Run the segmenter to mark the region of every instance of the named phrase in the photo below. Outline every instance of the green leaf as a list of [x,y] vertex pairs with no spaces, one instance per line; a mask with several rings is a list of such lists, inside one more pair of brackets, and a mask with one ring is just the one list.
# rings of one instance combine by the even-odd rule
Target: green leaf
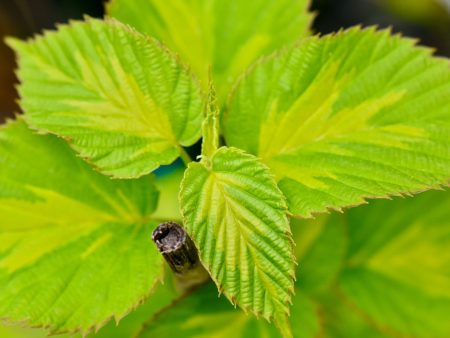
[[354,28],[334,35],[310,38],[285,51],[258,64],[237,85],[224,118],[224,134],[228,145],[238,147],[258,156],[274,171],[281,189],[287,198],[289,209],[294,215],[308,217],[313,213],[362,204],[366,198],[382,197],[417,192],[449,183],[450,173],[450,107],[450,69],[448,60],[431,57],[430,50],[414,46],[414,41],[393,35],[388,31]]
[[149,218],[156,206],[158,194],[153,185],[152,178],[147,176],[137,180],[112,180],[94,171],[81,159],[77,158],[65,142],[51,135],[39,136],[32,133],[21,120],[0,128],[0,317],[16,322],[25,322],[31,326],[44,326],[53,332],[80,331],[84,333],[102,326],[113,316],[117,321],[147,297],[155,285],[162,277],[162,258],[151,240],[151,233],[156,224]]
[[181,146],[190,146],[199,139],[204,104],[199,85],[173,55],[155,40],[144,36],[117,21],[89,19],[85,22],[73,22],[69,25],[60,26],[57,32],[48,32],[26,43],[15,40],[7,40],[19,55],[19,69],[21,104],[29,124],[40,131],[53,133],[68,139],[75,150],[104,173],[119,178],[134,178],[149,173],[161,165],[173,162],[179,155]]
[[158,285],[155,291],[147,302],[125,317],[118,325],[111,321],[97,333],[89,335],[90,338],[134,338],[140,331],[145,322],[150,318],[164,309],[171,306],[172,302],[176,302],[179,297],[181,297],[172,280],[167,277],[163,285]]
[[340,298],[331,292],[321,297],[321,302],[320,311],[323,324],[323,334],[319,337],[328,338],[375,338],[398,337],[380,329],[373,327],[373,323],[369,323],[368,318],[362,318],[362,316],[354,311],[348,306],[342,302]]
[[107,12],[114,17],[162,41],[179,54],[190,65],[206,86],[208,82],[210,66],[218,92],[219,100],[222,104],[235,78],[249,65],[263,54],[268,54],[306,35],[313,16],[307,12],[309,0],[264,0],[242,1],[216,0],[189,0],[185,1],[173,0],[147,0],[138,2],[125,0],[112,0],[107,7]]
[[327,291],[330,286],[334,283],[342,268],[345,256],[347,244],[346,225],[345,218],[340,215],[334,213],[330,215],[322,215],[315,219],[301,220],[292,219],[291,223],[294,233],[295,251],[299,267],[297,274],[297,281],[296,286],[305,293],[311,296]]
[[450,323],[448,319],[450,314],[450,192],[428,192],[413,199],[401,200],[393,202],[379,201],[373,205],[352,210],[349,214],[349,241],[348,266],[341,277],[339,285],[348,299],[374,323],[398,335],[418,337],[448,337],[450,333]]
[[[278,333],[270,324],[246,315],[240,311],[230,307],[224,299],[218,299],[216,288],[210,285],[205,287],[178,303],[173,307],[157,315],[145,325],[138,338],[163,337],[183,338],[187,337],[192,338],[227,338],[231,337],[238,338],[258,337],[273,338],[279,337]],[[317,308],[303,293],[297,290],[290,320],[292,324],[294,338],[316,338],[320,330]]]
[[202,157],[211,157],[216,152],[219,147],[219,139],[220,135],[219,124],[219,110],[217,106],[215,89],[212,83],[210,83],[208,102],[206,112],[206,116],[203,122],[202,129],[202,149],[201,153]]
[[[0,336],[3,338],[47,338],[48,334],[43,330],[39,330],[35,328],[25,328],[6,326],[2,326],[0,323]],[[68,338],[64,336],[60,338]]]
[[294,267],[293,244],[287,217],[284,197],[277,187],[268,169],[255,157],[234,148],[221,147],[211,158],[203,158],[201,163],[191,163],[186,171],[181,188],[180,197],[184,226],[199,250],[201,260],[220,289],[234,304],[238,304],[246,311],[250,311],[269,320],[273,318],[287,337],[287,318],[293,289]]

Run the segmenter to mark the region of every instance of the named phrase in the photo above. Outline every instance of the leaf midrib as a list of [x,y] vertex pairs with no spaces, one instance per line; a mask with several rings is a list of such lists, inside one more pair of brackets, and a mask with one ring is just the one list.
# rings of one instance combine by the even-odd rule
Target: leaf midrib
[[[255,263],[255,268],[257,271],[259,278],[263,283],[266,290],[271,290],[270,294],[277,294],[277,290],[273,288],[273,283],[278,284],[281,290],[284,287],[276,280],[269,275],[267,275],[258,263],[257,253],[256,255],[255,249],[251,241],[249,241],[246,227],[241,222],[237,217],[237,213],[235,211],[235,206],[230,201],[230,197],[225,193],[224,188],[219,179],[217,179],[215,185],[221,193],[225,201],[225,209],[230,210],[227,214],[231,215],[234,221],[233,224],[238,228],[239,236],[245,239],[244,244],[248,251],[251,253],[253,262]],[[283,307],[285,313],[288,314],[290,310],[286,309],[286,305],[278,301],[277,300],[277,304],[281,307]],[[263,306],[262,313],[265,313],[266,309],[266,302],[268,298],[264,297],[263,302]],[[273,264],[271,265],[276,266],[270,257],[263,255]],[[283,270],[278,269],[287,279],[291,278],[283,272]],[[274,312],[276,312],[278,307],[273,304]],[[276,301],[276,298],[271,297],[271,299]],[[247,209],[249,213],[254,213]],[[273,318],[273,313],[269,318]]]

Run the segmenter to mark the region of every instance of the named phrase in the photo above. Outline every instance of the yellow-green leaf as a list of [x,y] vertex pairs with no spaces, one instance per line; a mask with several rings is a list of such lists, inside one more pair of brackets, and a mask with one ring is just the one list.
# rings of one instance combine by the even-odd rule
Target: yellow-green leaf
[[88,336],[90,338],[135,338],[140,331],[142,327],[149,319],[169,307],[176,306],[175,304],[180,301],[180,298],[184,296],[177,290],[171,274],[167,274],[164,282],[165,283],[157,286],[155,291],[147,301],[133,312],[129,314],[117,325],[115,322],[111,321],[103,328],[99,332],[93,333]]
[[104,173],[119,178],[139,177],[152,171],[162,164],[169,164],[179,156],[181,146],[190,146],[199,139],[204,104],[199,85],[185,67],[179,63],[178,59],[155,40],[145,36],[114,20],[87,19],[87,22],[73,22],[59,27],[57,31],[50,31],[27,42],[8,40],[18,54],[21,103],[28,123],[40,131],[53,133],[68,139],[75,150]]
[[274,319],[285,336],[290,336],[287,320],[293,290],[294,270],[293,244],[286,212],[286,204],[283,196],[277,187],[268,169],[255,157],[233,148],[221,147],[209,158],[203,158],[201,163],[190,163],[183,180],[180,195],[181,207],[185,228],[196,244],[202,261],[220,290],[235,304],[269,320]]
[[298,216],[309,216],[313,213],[362,204],[366,198],[383,197],[417,192],[449,183],[450,173],[450,113],[450,69],[448,60],[431,57],[430,50],[414,46],[415,42],[384,31],[354,28],[334,35],[310,38],[256,65],[237,85],[224,118],[224,134],[228,145],[238,147],[260,157],[275,173],[280,187],[287,198],[290,212]]
[[207,87],[210,68],[218,91],[219,100],[222,104],[235,78],[249,65],[258,58],[307,35],[312,16],[308,11],[309,0],[263,0],[241,1],[219,0],[146,0],[140,1],[112,0],[107,7],[107,12],[114,17],[133,26],[140,31],[157,38],[179,54],[193,69]]
[[151,178],[147,176],[137,180],[112,180],[96,172],[87,164],[76,156],[66,143],[52,135],[40,136],[29,130],[23,121],[15,121],[0,129],[0,317],[15,322],[23,322],[30,326],[40,326],[48,328],[52,332],[80,331],[85,333],[102,326],[111,318],[120,319],[147,297],[155,285],[162,277],[162,259],[151,240],[151,233],[156,224],[150,218],[157,202],[157,194]]
[[202,146],[201,157],[211,157],[218,148],[219,146],[219,139],[220,135],[219,124],[219,109],[217,105],[216,99],[216,95],[215,88],[211,82],[209,90],[208,101],[205,118],[203,122],[202,129]]

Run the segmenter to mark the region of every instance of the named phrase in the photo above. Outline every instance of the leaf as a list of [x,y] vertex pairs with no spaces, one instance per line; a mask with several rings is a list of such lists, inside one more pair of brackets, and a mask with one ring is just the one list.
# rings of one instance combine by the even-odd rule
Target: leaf
[[325,297],[321,297],[321,306],[320,308],[321,318],[323,322],[323,334],[320,338],[373,338],[396,337],[395,335],[392,335],[387,332],[382,332],[378,329],[373,327],[369,322],[347,306],[341,302],[343,301],[331,292],[329,292]]
[[[40,330],[28,328],[20,328],[16,327],[4,326],[0,325],[0,334],[2,338],[46,338],[49,336],[48,335],[44,330]],[[66,338],[64,336],[60,338]]]
[[215,88],[211,82],[210,84],[209,93],[205,119],[204,120],[202,126],[202,149],[201,153],[202,157],[211,157],[219,147],[219,139],[220,135],[219,124],[219,109],[217,105]]
[[201,163],[191,163],[185,173],[180,192],[181,209],[185,228],[199,250],[200,258],[220,290],[235,304],[239,304],[245,311],[250,311],[269,320],[273,318],[285,335],[288,336],[286,323],[293,289],[294,267],[293,244],[286,212],[286,204],[269,171],[258,159],[237,149],[222,147],[210,158],[203,158]]
[[166,308],[170,307],[172,303],[176,301],[181,296],[175,288],[173,281],[168,278],[167,277],[163,285],[158,285],[154,293],[148,301],[137,309],[125,317],[118,325],[111,321],[97,333],[88,336],[94,338],[129,338],[136,337],[142,326],[148,319]]
[[162,276],[162,258],[151,241],[151,233],[156,224],[150,217],[157,204],[157,193],[149,176],[136,180],[112,180],[94,171],[85,163],[76,157],[65,142],[51,135],[41,136],[33,134],[20,119],[0,129],[0,317],[15,322],[25,322],[29,326],[42,326],[54,332],[80,331],[84,333],[100,328],[113,316],[117,321],[146,298]]
[[89,19],[85,22],[73,22],[69,25],[60,26],[57,32],[48,32],[26,43],[15,40],[7,40],[19,55],[19,69],[21,106],[25,112],[27,122],[40,131],[53,133],[68,139],[75,150],[104,173],[119,178],[135,178],[151,172],[162,164],[171,164],[179,155],[180,147],[192,145],[200,138],[200,129],[204,104],[199,85],[173,55],[157,42],[136,32],[117,21]]
[[[129,314],[117,324],[113,321],[108,322],[108,324],[99,331],[94,333],[90,333],[87,337],[104,338],[130,338],[135,337],[140,330],[144,322],[148,321],[148,318],[154,315],[164,308],[170,308],[170,303],[180,296],[176,290],[172,281],[168,279],[167,275],[164,284],[158,285],[148,301]],[[3,338],[47,338],[48,334],[44,329],[12,327],[3,327],[0,323],[0,336]],[[81,338],[82,334],[60,334],[57,338]]]
[[292,219],[291,224],[294,231],[295,251],[299,266],[297,274],[297,280],[296,287],[309,296],[315,296],[320,293],[325,292],[333,285],[341,270],[344,262],[347,244],[346,225],[345,218],[340,215],[334,213],[330,215],[322,215],[315,219]]
[[416,337],[448,337],[450,333],[450,324],[448,320],[450,313],[450,226],[450,193],[446,192],[428,192],[413,199],[399,200],[392,202],[377,202],[370,206],[359,208],[349,213],[349,247],[347,267],[344,271],[339,284],[342,291],[349,301],[380,327],[398,335]]
[[[157,315],[145,325],[138,338],[162,337],[185,338],[211,338],[227,337],[242,338],[255,337],[276,338],[280,336],[272,325],[263,321],[257,320],[229,306],[224,299],[217,299],[217,293],[213,285],[208,285],[178,303],[173,307]],[[300,291],[296,293],[292,310],[291,320],[294,336],[298,338],[315,338],[319,332],[319,320],[316,306]]]
[[249,65],[263,54],[269,54],[281,47],[307,35],[313,16],[307,12],[309,5],[309,0],[262,0],[246,1],[212,0],[190,0],[186,1],[170,0],[163,1],[151,0],[136,2],[124,0],[112,0],[107,7],[107,12],[112,16],[134,27],[140,31],[155,37],[166,44],[180,55],[190,65],[206,86],[208,83],[210,66],[214,81],[217,86],[219,102],[222,104],[235,78]]
[[450,173],[450,107],[450,70],[448,60],[431,57],[430,50],[414,46],[414,41],[391,35],[388,31],[354,28],[334,35],[310,38],[285,51],[258,64],[241,80],[233,94],[223,124],[227,145],[238,147],[258,156],[274,171],[281,189],[287,198],[289,209],[296,216],[309,217],[314,213],[362,204],[368,198],[414,193],[449,183]]

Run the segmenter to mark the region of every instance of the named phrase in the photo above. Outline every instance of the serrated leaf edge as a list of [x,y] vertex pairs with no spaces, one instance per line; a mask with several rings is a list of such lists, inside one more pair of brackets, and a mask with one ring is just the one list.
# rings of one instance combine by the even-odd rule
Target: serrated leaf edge
[[[84,15],[84,20],[71,20],[67,23],[59,23],[55,24],[55,30],[44,29],[42,32],[24,40],[20,40],[16,38],[11,38],[7,37],[5,40],[7,45],[15,51],[10,41],[16,40],[23,44],[33,43],[47,37],[47,36],[57,34],[60,28],[65,27],[69,27],[75,24],[90,24],[94,21],[102,21],[108,24],[124,27],[127,31],[139,38],[143,38],[158,48],[170,57],[174,59],[181,68],[184,71],[190,76],[192,80],[197,86],[201,98],[205,100],[206,96],[201,82],[192,71],[190,67],[183,62],[178,54],[172,51],[156,38],[141,33],[131,26],[111,17],[105,16],[103,20]],[[79,149],[75,146],[71,137],[59,135],[44,128],[40,128],[33,124],[25,114],[23,118],[29,127],[39,134],[52,134],[64,140],[69,144],[71,148],[76,154],[76,156],[82,159],[98,172],[113,179],[135,179],[151,173],[162,165],[168,165],[176,161],[180,155],[179,146],[187,146],[191,144],[178,143],[173,145],[179,152],[178,157],[168,162],[155,161],[157,165],[140,174],[128,175],[117,175],[103,170],[95,164],[90,156],[84,156],[80,154]],[[19,72],[20,55],[16,52],[17,66],[14,73],[20,82],[14,85],[16,90],[19,94],[22,81]],[[201,130],[199,130],[196,140],[191,143],[193,144],[201,138]],[[15,101],[21,106],[21,97]],[[205,114],[203,110],[202,114],[203,118]]]
[[[241,155],[257,159],[270,176],[273,183],[273,188],[279,192],[282,199],[285,211],[284,217],[288,225],[290,225],[288,214],[287,203],[286,198],[276,183],[274,174],[266,164],[262,162],[260,158],[254,155],[248,153],[243,150],[233,147],[226,147],[224,146],[219,148],[213,156],[211,156],[211,161],[217,153],[222,149],[228,149]],[[296,260],[294,248],[295,248],[295,243],[290,226],[288,230],[284,232],[285,236],[291,243],[291,262],[294,273],[291,277],[292,279],[291,287],[288,291],[291,297],[290,304],[292,306],[292,298],[295,294],[295,287],[294,283],[296,280],[296,270],[295,268],[298,264]],[[237,302],[236,295],[231,295],[224,291],[223,287],[220,282],[215,277],[210,274],[211,278],[215,284],[218,290],[218,297],[220,297],[223,293],[235,308],[237,304],[247,315],[250,311],[259,319],[262,317],[260,313],[255,313],[247,306],[243,306]],[[182,207],[183,203],[183,199],[181,196],[181,191],[184,191],[185,187],[186,169],[180,186],[180,193],[178,197],[180,208],[180,212],[184,221],[186,218]],[[270,324],[273,320],[277,328],[281,328],[275,315],[268,317],[264,317]],[[199,256],[201,257],[202,250],[196,239],[192,238],[196,247],[199,252]],[[203,164],[198,162],[192,162],[188,168],[194,165],[201,165],[209,171],[211,170]],[[290,315],[290,308],[285,315],[287,320]],[[205,266],[208,272],[209,267]]]

